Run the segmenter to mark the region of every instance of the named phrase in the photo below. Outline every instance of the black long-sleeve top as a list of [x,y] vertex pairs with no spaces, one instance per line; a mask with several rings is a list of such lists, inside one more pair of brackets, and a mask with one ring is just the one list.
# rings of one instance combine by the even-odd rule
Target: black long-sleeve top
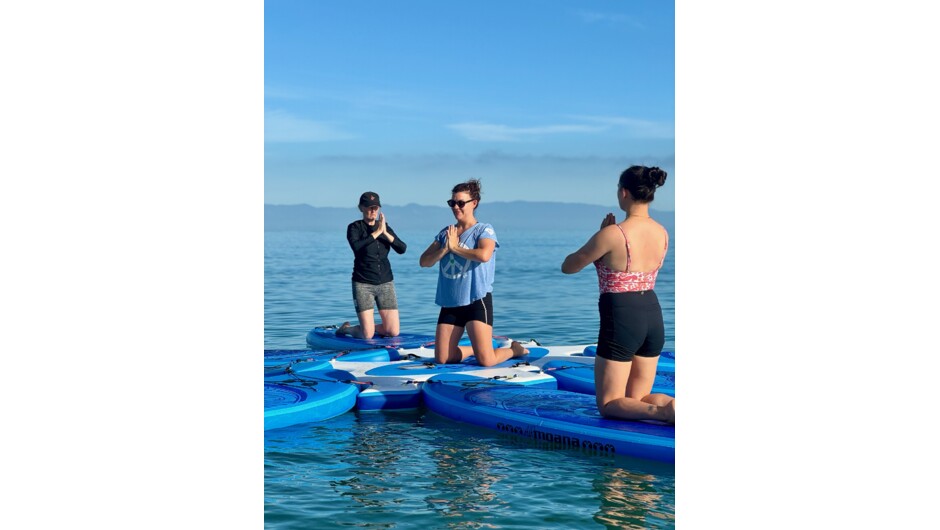
[[387,231],[395,238],[394,242],[389,242],[385,233],[377,239],[373,238],[371,234],[377,228],[378,223],[370,227],[364,220],[358,220],[349,224],[347,228],[347,240],[355,256],[352,277],[353,281],[375,285],[394,280],[390,263],[388,259],[389,249],[393,249],[399,254],[404,254],[407,246],[390,226],[386,225]]

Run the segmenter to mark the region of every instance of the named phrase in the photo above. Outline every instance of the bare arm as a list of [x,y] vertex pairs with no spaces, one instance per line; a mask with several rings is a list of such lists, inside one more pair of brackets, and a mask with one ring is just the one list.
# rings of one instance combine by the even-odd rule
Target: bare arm
[[442,259],[448,252],[447,248],[442,248],[439,243],[435,239],[429,246],[420,257],[419,261],[420,267],[430,267]]
[[608,225],[596,233],[577,251],[568,255],[565,259],[561,267],[562,272],[566,274],[571,274],[579,272],[586,266],[602,257],[609,252],[609,235],[614,235],[606,228],[613,225]]
[[488,262],[492,257],[495,250],[496,244],[495,240],[488,238],[482,238],[477,241],[477,248],[471,249],[464,248],[459,246],[459,239],[456,234],[456,230],[452,225],[448,230],[448,250],[459,256],[473,261],[484,262]]

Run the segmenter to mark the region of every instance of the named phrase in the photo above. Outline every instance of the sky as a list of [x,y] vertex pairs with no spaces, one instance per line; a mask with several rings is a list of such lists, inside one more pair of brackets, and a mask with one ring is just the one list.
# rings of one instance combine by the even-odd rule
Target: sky
[[[261,410],[257,370],[264,325],[264,221],[261,197],[276,203],[275,154],[288,161],[290,149],[326,160],[367,156],[474,156],[497,151],[509,156],[636,156],[621,129],[622,152],[603,147],[619,137],[534,128],[592,124],[575,116],[613,116],[660,121],[654,102],[629,103],[670,93],[672,80],[644,96],[639,91],[670,76],[668,57],[628,66],[632,49],[652,42],[597,16],[582,15],[587,32],[575,32],[577,13],[557,2],[471,4],[492,15],[485,38],[468,39],[474,15],[463,13],[418,54],[415,26],[390,34],[377,22],[431,21],[434,5],[395,1],[397,13],[382,13],[383,5],[356,3],[354,12],[297,28],[278,42],[267,40],[282,19],[309,20],[298,12],[278,14],[280,3],[167,0],[160,3],[54,0],[0,3],[0,40],[5,46],[0,125],[0,221],[4,227],[0,349],[8,354],[3,394],[9,404],[7,424],[25,427],[28,436],[8,436],[4,476],[18,491],[0,521],[53,528],[93,519],[97,528],[122,528],[144,512],[153,526],[259,528],[264,525]],[[787,2],[676,0],[675,169],[677,173],[675,227],[683,239],[676,261],[676,344],[682,351],[682,417],[677,428],[677,516],[689,527],[752,528],[772,515],[776,527],[836,526],[917,528],[936,518],[934,489],[915,486],[940,473],[935,448],[940,442],[925,414],[936,401],[936,275],[936,136],[931,125],[940,122],[940,79],[934,67],[940,36],[929,4],[912,0],[878,3]],[[305,120],[307,140],[339,134],[359,139],[264,143],[265,110]],[[282,184],[284,202],[324,204],[332,189],[347,186],[327,170],[300,169],[313,191]],[[518,141],[473,143],[447,125],[485,123],[510,126]],[[422,186],[397,183],[389,166],[376,163],[375,175],[357,175],[353,198],[365,182],[421,198]],[[570,0],[580,10],[636,17],[649,28],[657,25],[631,1],[604,4]],[[905,265],[896,283],[872,289],[872,259]],[[542,181],[525,193],[581,194],[588,187],[568,177],[556,189]],[[573,46],[582,41],[623,44],[615,54]],[[614,178],[591,177],[592,192],[612,192]],[[483,192],[499,199],[493,170],[486,172]],[[175,501],[153,511],[153,500],[172,488]],[[881,397],[885,381],[901,391],[899,400]],[[315,30],[323,41],[292,55]],[[381,43],[365,55],[352,37]],[[316,0],[318,11],[351,2]],[[571,28],[562,32],[530,33],[552,25]],[[668,26],[648,34],[667,43]],[[435,73],[415,66],[418,61],[437,64]],[[366,117],[395,126],[369,128]]]
[[418,0],[289,1],[267,0],[264,4],[264,200],[266,204],[309,204],[315,206],[354,206],[361,191],[379,192],[385,204],[443,205],[453,185],[471,178],[481,179],[484,201],[525,200],[613,205],[619,173],[633,164],[660,166],[670,174],[652,205],[659,210],[675,210],[675,89],[674,6],[672,2],[591,0],[583,1],[532,0],[457,2]]

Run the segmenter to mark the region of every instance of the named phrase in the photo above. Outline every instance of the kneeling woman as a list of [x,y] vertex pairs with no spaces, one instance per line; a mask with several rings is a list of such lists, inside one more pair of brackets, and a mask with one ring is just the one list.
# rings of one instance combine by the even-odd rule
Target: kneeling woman
[[[379,212],[381,207],[379,195],[373,192],[365,192],[360,196],[359,209],[362,214],[362,219],[350,223],[347,228],[347,240],[354,254],[354,260],[352,276],[352,295],[360,325],[351,326],[349,322],[344,322],[336,332],[337,336],[350,336],[363,339],[371,339],[375,335],[390,337],[398,336],[400,329],[399,314],[392,270],[388,257],[390,248],[399,254],[403,254],[407,247],[387,223],[385,215]],[[382,322],[376,326],[374,321],[373,310],[377,304]]]
[[[481,366],[491,366],[529,353],[519,342],[512,341],[510,348],[493,348],[493,319],[492,288],[495,273],[495,253],[498,243],[494,229],[490,224],[477,222],[474,213],[479,204],[481,187],[479,180],[473,179],[457,185],[452,189],[452,198],[447,201],[456,220],[455,224],[443,228],[421,257],[420,262],[421,267],[430,267],[440,262],[435,303],[441,307],[435,335],[435,362],[440,363],[458,363],[473,354]],[[466,329],[470,339],[471,347],[457,345]]]
[[617,193],[619,206],[627,215],[619,224],[612,213],[608,213],[597,232],[577,251],[567,256],[561,267],[563,273],[574,274],[593,262],[597,271],[600,291],[599,302],[600,326],[595,364],[596,404],[603,417],[630,420],[652,419],[675,423],[675,399],[665,394],[651,394],[659,357],[665,341],[664,323],[661,307],[653,289],[668,247],[668,235],[664,227],[650,217],[649,204],[653,199],[655,189],[665,183],[667,172],[655,167],[633,166],[621,173]]

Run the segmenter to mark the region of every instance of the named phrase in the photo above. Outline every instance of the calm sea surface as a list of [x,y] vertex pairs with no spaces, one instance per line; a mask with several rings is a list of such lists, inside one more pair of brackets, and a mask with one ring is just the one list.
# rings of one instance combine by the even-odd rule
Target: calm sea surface
[[[674,528],[675,481],[674,466],[621,457],[607,457],[551,448],[449,420],[424,410],[416,411],[349,413],[327,421],[265,432],[265,527],[278,530],[357,526],[383,528]],[[574,276],[559,272],[564,257],[585,242],[591,232],[515,232],[495,226],[499,240],[494,289],[494,333],[521,340],[533,338],[546,345],[595,343],[597,336],[597,279],[592,265]],[[356,321],[350,286],[352,255],[343,232],[265,232],[265,349],[304,349],[306,332],[316,326]],[[421,269],[417,261],[440,227],[420,232],[396,232],[409,245],[405,255],[390,254],[404,332],[433,334],[439,308],[434,301],[438,267]],[[671,233],[671,247],[655,288],[664,310],[667,350],[674,351],[674,237]]]

